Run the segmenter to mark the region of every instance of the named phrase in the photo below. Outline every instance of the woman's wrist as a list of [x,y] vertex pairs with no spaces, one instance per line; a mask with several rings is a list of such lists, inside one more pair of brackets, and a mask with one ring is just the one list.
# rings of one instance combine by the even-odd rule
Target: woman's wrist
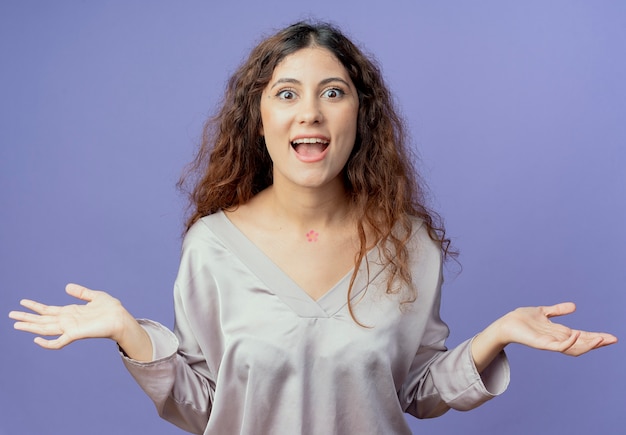
[[122,318],[121,325],[116,337],[112,337],[128,357],[135,360],[144,362],[151,361],[153,352],[151,339],[148,334],[135,318],[126,311]]
[[506,330],[507,315],[495,321],[482,331],[476,335],[472,343],[471,351],[474,362],[479,373],[483,371],[504,348],[511,342],[507,337]]

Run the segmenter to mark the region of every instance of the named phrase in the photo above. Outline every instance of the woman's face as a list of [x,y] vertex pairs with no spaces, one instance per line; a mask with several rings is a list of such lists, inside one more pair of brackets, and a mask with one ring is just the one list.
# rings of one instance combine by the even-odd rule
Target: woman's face
[[269,154],[273,162],[274,185],[286,183],[304,187],[319,187],[334,183],[342,183],[341,175],[355,143],[359,103],[357,91],[346,70],[336,57],[327,49],[315,47],[302,49],[284,58],[275,68],[271,79],[262,94],[260,106],[262,125],[261,133],[264,137]]

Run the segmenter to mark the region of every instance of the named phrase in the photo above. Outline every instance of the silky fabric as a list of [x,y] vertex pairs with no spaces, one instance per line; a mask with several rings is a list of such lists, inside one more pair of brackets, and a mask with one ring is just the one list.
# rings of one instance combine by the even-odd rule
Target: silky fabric
[[402,304],[400,295],[386,293],[387,274],[381,260],[380,248],[372,249],[360,266],[352,293],[352,304],[356,317],[364,326],[358,325],[348,312],[347,297],[352,270],[316,302],[243,234],[222,211],[201,219],[192,226],[184,239],[181,263],[174,290],[176,316],[174,333],[154,321],[140,320],[153,343],[153,361],[141,363],[123,356],[124,363],[134,378],[154,402],[161,416],[189,432],[200,434],[411,434],[403,412],[422,418],[439,416],[450,408],[469,410],[503,392],[509,383],[509,366],[503,351],[481,375],[477,373],[471,354],[471,338],[451,351],[444,346],[449,330],[439,316],[441,276],[441,250],[429,237],[424,226],[416,220],[409,245],[411,271],[418,295],[416,301]]

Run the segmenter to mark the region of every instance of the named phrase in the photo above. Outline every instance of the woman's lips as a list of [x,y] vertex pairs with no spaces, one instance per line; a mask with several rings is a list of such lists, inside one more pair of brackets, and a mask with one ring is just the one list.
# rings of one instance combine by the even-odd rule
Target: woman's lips
[[291,144],[299,160],[307,163],[316,162],[322,160],[325,156],[330,142],[328,139],[319,137],[303,137],[292,140]]

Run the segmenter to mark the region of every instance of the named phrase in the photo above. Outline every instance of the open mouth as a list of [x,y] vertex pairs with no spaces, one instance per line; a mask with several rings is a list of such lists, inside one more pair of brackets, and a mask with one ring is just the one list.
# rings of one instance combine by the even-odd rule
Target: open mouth
[[290,143],[292,147],[298,155],[307,157],[311,157],[315,156],[320,155],[325,151],[329,144],[329,141],[321,138],[302,138],[294,140]]

